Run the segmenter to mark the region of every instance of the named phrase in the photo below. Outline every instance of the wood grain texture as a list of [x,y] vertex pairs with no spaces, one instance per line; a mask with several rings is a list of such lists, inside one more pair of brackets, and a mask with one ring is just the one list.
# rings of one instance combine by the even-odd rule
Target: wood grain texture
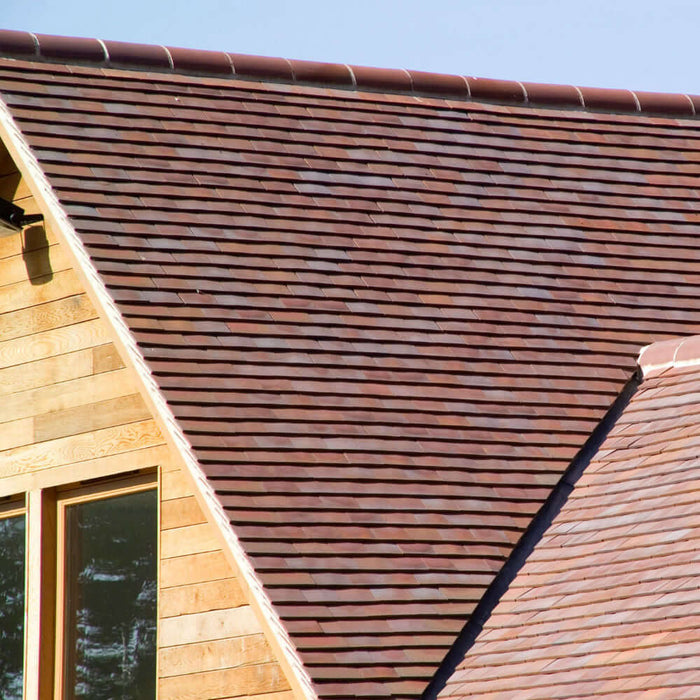
[[0,278],[0,314],[15,310],[19,310],[81,293],[82,288],[76,274],[72,269],[55,272],[44,280],[38,279],[31,281],[24,277],[20,281],[10,284],[6,278]]
[[197,524],[205,522],[206,517],[202,509],[194,496],[187,496],[170,500],[163,500],[161,507],[161,529],[166,530],[175,527],[181,527],[187,525]]
[[181,675],[230,668],[234,664],[242,666],[273,661],[273,654],[263,635],[259,634],[244,637],[232,638],[163,649],[160,655],[160,671],[162,677]]
[[227,560],[213,526],[209,523],[194,496],[191,482],[180,469],[166,462],[161,473],[161,555],[159,617],[159,700],[177,700],[185,698],[269,697],[281,692],[280,700],[291,698],[289,685],[265,638],[261,624],[250,606],[230,564]]
[[228,669],[162,679],[159,685],[159,698],[171,700],[202,700],[249,697],[253,694],[259,694],[284,690],[287,683],[278,665],[273,663],[233,669]]
[[124,396],[43,414],[35,419],[35,441],[40,442],[75,434],[93,431],[116,424],[125,424],[150,419],[150,414],[140,394],[132,394]]
[[[0,453],[0,475],[12,475],[67,465],[100,457],[126,453],[163,443],[162,434],[154,421],[149,420],[125,425],[110,427],[104,429],[13,449]],[[125,458],[125,468],[128,462]]]
[[85,295],[76,295],[4,314],[0,326],[0,341],[15,338],[22,337],[59,327],[71,325],[95,318],[96,314],[95,309]]
[[174,588],[162,588],[160,596],[160,617],[176,617],[183,614],[214,611],[240,607],[246,604],[246,600],[238,582],[234,577],[212,581],[208,581]]

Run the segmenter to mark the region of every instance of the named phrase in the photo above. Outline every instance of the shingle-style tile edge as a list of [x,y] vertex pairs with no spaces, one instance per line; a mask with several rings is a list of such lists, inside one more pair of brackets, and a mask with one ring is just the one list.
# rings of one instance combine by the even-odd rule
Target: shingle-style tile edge
[[126,323],[93,264],[85,247],[56,196],[47,178],[4,102],[0,99],[0,139],[6,146],[18,168],[23,174],[49,224],[61,233],[77,271],[82,278],[92,302],[115,332],[115,344],[134,371],[134,376],[141,385],[143,398],[151,409],[166,440],[180,457],[202,500],[202,504],[211,516],[250,593],[251,602],[262,617],[263,626],[269,631],[268,640],[275,649],[280,664],[285,671],[296,698],[300,700],[318,700],[313,684],[294,645],[264,589],[262,584],[211,486],[199,465],[193,450],[156,383]]
[[694,117],[700,104],[700,96],[542,84],[430,73],[418,71],[361,67],[338,64],[244,55],[231,53],[56,36],[11,30],[0,30],[0,56],[16,59],[80,64],[110,68],[170,72],[193,75],[282,82],[312,86],[389,92],[417,96],[436,96],[460,100],[469,99],[513,105],[655,115],[674,117]]
[[700,365],[700,336],[685,337],[653,343],[641,349],[638,360],[638,364],[645,378],[651,374],[657,374],[667,369]]

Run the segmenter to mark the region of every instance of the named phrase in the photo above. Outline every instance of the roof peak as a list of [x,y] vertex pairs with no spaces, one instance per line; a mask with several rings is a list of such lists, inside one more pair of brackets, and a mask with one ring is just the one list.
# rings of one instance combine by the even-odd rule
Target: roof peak
[[557,85],[501,80],[397,69],[389,69],[248,55],[216,51],[179,48],[86,38],[58,36],[11,30],[0,30],[0,57],[113,68],[200,75],[340,88],[502,103],[515,105],[671,116],[695,117],[700,111],[700,96],[693,95]]

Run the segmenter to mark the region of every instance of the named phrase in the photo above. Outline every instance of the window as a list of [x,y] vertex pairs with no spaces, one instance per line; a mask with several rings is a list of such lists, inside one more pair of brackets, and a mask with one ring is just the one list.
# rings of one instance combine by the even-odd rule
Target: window
[[156,700],[156,660],[158,497],[152,476],[142,475],[127,480],[88,484],[77,488],[29,492],[26,512],[23,504],[12,509],[0,507],[0,699],[5,700],[33,700],[37,697],[59,700]]
[[8,505],[0,510],[0,697],[6,700],[21,700],[23,692],[25,591],[25,563],[26,533],[24,505],[15,502]]
[[63,689],[59,697],[65,700],[82,699],[153,700],[155,696],[157,569],[156,535],[157,531],[157,494],[153,489],[132,491],[89,500],[79,494],[76,498],[62,498],[59,502],[59,520],[63,527],[63,550],[59,560],[63,565],[63,594],[58,613],[61,660],[58,675]]

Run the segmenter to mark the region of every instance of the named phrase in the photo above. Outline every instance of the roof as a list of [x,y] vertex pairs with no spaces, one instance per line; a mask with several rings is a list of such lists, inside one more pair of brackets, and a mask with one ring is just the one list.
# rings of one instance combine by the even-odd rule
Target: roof
[[424,690],[533,518],[632,376],[639,347],[662,339],[700,333],[698,203],[700,140],[694,114],[698,98],[534,85],[267,59],[0,31],[0,93],[105,282],[298,650],[321,698],[416,698]]
[[700,389],[700,338],[655,344],[642,353],[641,364],[645,371],[645,379],[579,481],[572,494],[503,597],[484,630],[440,696],[446,699],[482,698],[640,697],[697,697],[699,683],[700,617],[698,550],[700,543],[699,473],[700,415],[697,396]]

